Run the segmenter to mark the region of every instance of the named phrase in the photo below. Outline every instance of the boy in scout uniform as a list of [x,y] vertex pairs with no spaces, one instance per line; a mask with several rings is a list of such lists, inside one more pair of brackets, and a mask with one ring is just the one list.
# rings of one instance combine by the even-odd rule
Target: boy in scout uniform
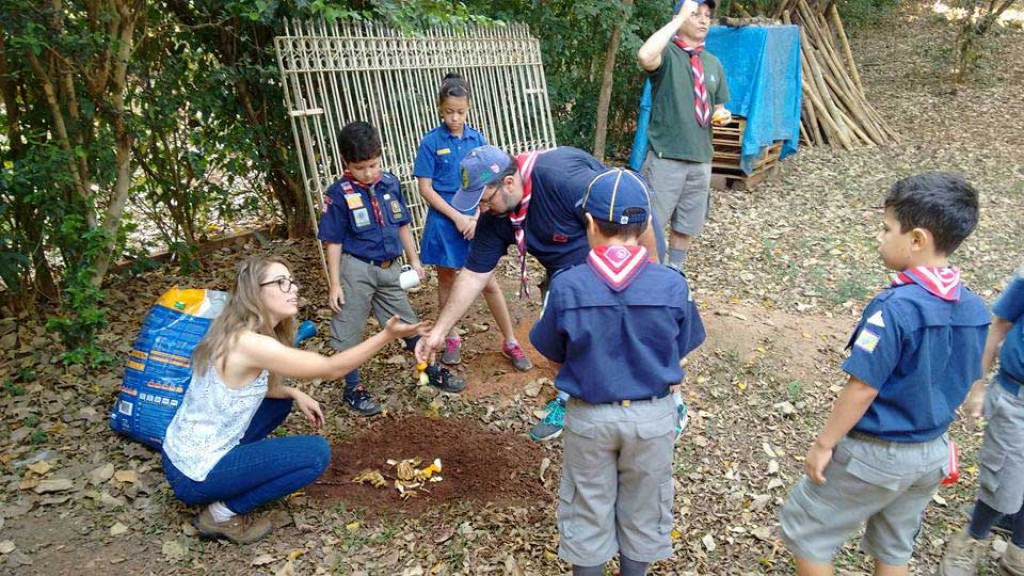
[[[339,351],[348,349],[362,341],[371,309],[382,326],[393,316],[414,324],[418,319],[399,283],[400,266],[395,262],[403,253],[423,281],[425,276],[410,230],[411,217],[402,195],[397,177],[381,170],[382,145],[377,130],[367,122],[354,122],[341,129],[339,143],[345,168],[343,176],[328,189],[324,202],[318,238],[326,243],[329,277],[329,304],[334,313],[331,323],[331,347]],[[348,406],[365,417],[381,413],[381,406],[373,400],[361,384],[358,369],[346,374],[344,399]],[[426,369],[430,384],[446,392],[459,392],[465,388],[465,382],[453,376],[444,368],[434,363]],[[405,339],[407,350],[413,351],[418,337]]]

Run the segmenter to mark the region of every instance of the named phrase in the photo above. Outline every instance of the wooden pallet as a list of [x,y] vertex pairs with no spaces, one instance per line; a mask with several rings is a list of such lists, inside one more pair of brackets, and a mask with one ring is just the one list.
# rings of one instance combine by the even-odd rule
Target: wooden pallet
[[712,139],[714,148],[711,187],[721,190],[748,190],[752,189],[767,179],[773,178],[778,174],[782,142],[778,141],[767,147],[760,158],[753,165],[751,173],[746,173],[740,168],[743,136],[746,126],[745,118],[735,116],[730,123],[723,126],[713,126]]

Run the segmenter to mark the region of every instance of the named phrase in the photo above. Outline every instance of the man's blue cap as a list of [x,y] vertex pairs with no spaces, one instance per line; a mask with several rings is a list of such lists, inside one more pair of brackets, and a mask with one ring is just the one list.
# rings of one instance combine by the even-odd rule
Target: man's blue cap
[[461,171],[462,185],[452,199],[452,206],[458,210],[464,212],[476,207],[480,201],[485,187],[493,183],[495,177],[507,167],[511,160],[509,155],[501,149],[492,145],[485,145],[473,149],[461,162]]
[[586,194],[576,205],[595,218],[622,225],[630,223],[646,221],[650,215],[650,192],[644,180],[634,172],[622,169],[612,169],[595,177],[589,185]]
[[[713,10],[716,8],[716,4],[715,0],[694,0],[698,5],[703,4],[708,4],[709,9]],[[677,0],[674,5],[673,14],[678,14],[680,11],[685,0]]]

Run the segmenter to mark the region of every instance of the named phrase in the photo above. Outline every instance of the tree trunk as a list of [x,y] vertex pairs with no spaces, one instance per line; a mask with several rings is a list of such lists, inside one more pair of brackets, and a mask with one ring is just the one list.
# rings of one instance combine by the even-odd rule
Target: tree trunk
[[[599,161],[604,161],[608,124],[608,118],[611,96],[614,85],[614,70],[617,53],[621,38],[621,22],[614,25],[606,53],[597,108],[595,132],[595,140],[593,154]],[[627,8],[633,4],[633,0],[623,0],[623,5]]]

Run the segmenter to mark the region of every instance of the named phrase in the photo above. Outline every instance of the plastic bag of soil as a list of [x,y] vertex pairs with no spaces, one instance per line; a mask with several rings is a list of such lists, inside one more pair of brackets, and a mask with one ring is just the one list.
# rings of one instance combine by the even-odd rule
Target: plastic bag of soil
[[213,319],[220,314],[229,295],[225,292],[201,289],[181,289],[174,287],[163,294],[147,315],[134,346],[128,354],[123,381],[117,399],[109,417],[110,426],[115,431],[158,449],[191,380],[191,357],[194,349],[207,332]]

